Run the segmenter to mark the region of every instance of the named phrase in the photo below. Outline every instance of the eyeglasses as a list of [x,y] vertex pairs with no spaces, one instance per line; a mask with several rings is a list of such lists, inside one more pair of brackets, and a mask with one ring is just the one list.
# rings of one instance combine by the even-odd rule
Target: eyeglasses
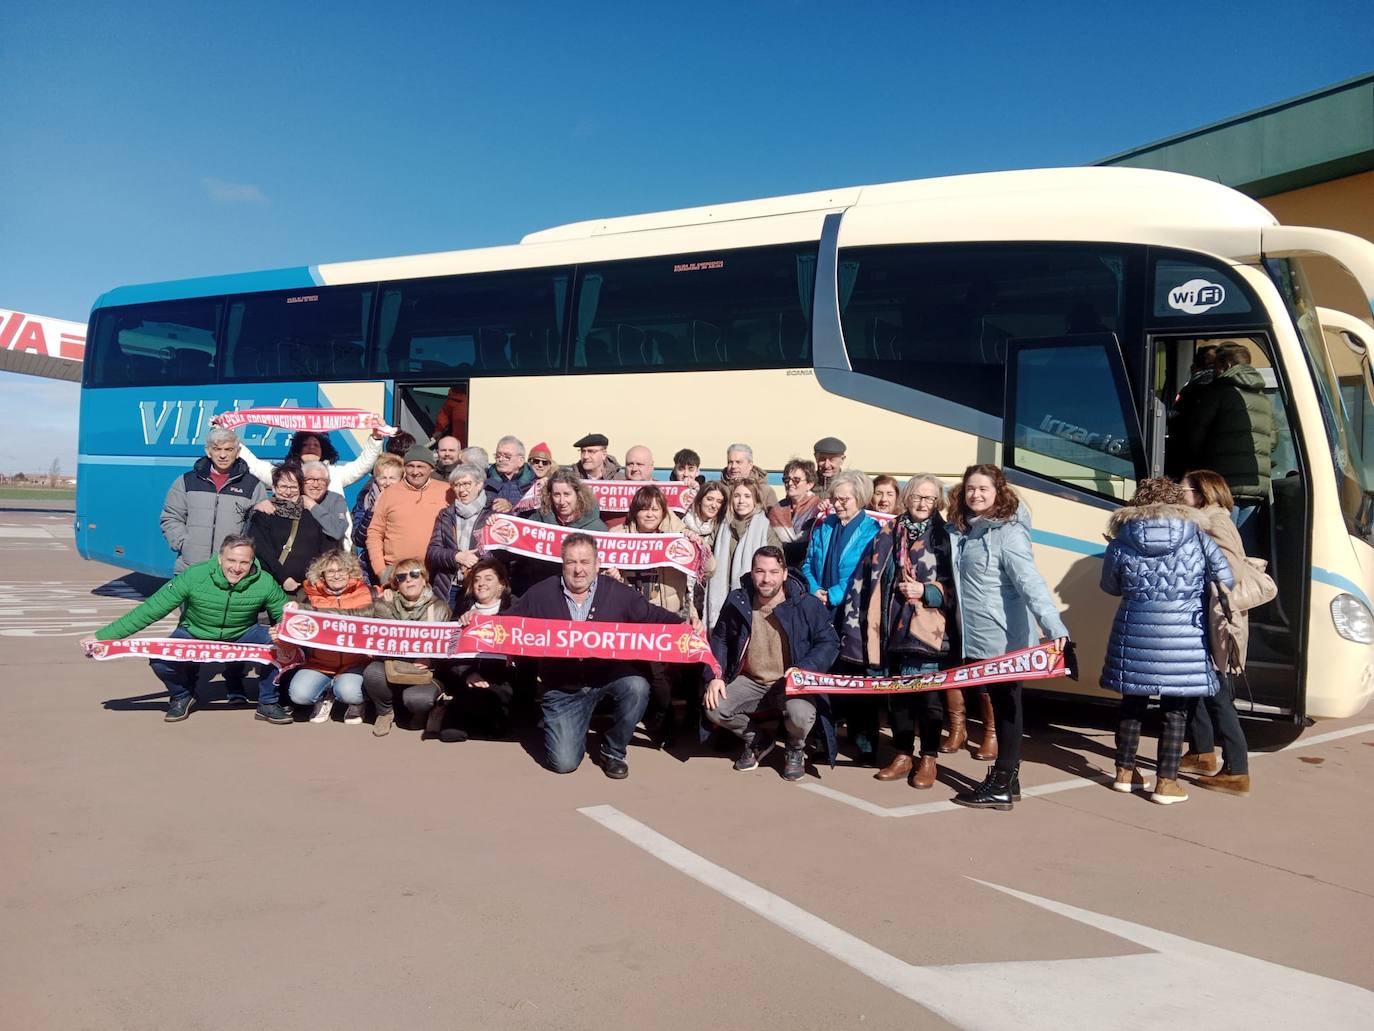
[[512,460],[519,457],[517,454],[508,452],[496,451],[494,455],[495,458],[501,460]]
[[928,502],[934,504],[938,503],[939,499],[937,496],[915,494],[912,500]]
[[805,477],[799,476],[784,477],[784,483],[791,485],[798,485],[809,482]]
[[326,484],[329,482],[328,477],[307,477],[303,480],[307,484],[319,484],[323,483]]
[[395,578],[398,582],[413,579],[423,579],[425,574],[422,569],[413,569],[402,572],[395,573]]
[[552,464],[552,460],[550,459],[537,457],[528,459],[528,464],[535,466],[546,466]]

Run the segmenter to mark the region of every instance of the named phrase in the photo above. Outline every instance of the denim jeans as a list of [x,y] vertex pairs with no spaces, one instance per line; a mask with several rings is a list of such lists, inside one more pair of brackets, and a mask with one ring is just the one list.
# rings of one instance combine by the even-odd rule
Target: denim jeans
[[614,718],[604,737],[601,755],[623,761],[635,729],[646,709],[650,693],[649,681],[640,676],[631,675],[597,686],[584,686],[575,690],[546,690],[540,700],[543,717],[546,758],[549,768],[558,773],[570,773],[578,768],[586,752],[586,740],[593,712],[604,698],[612,702]]
[[361,705],[364,699],[362,674],[366,662],[339,673],[331,678],[328,674],[312,669],[299,669],[293,675],[288,688],[289,699],[296,705],[313,705],[332,687],[335,699],[348,705]]
[[[150,661],[150,667],[156,676],[166,685],[171,700],[175,700],[193,695],[202,664],[189,662],[172,662],[155,659]],[[259,707],[274,704],[278,701],[277,670],[276,666],[258,667],[263,670],[259,684]],[[233,643],[268,645],[271,641],[267,628],[260,624],[254,624]],[[168,637],[189,640],[193,636],[179,625]]]

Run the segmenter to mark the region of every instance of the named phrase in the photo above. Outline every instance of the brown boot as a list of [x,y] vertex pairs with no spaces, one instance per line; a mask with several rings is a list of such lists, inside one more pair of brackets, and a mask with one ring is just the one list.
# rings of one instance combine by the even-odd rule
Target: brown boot
[[1182,757],[1179,764],[1179,772],[1210,776],[1217,774],[1220,769],[1220,761],[1215,751],[1207,753],[1188,752]]
[[982,743],[974,750],[974,758],[987,761],[995,760],[998,755],[998,745],[996,733],[993,707],[990,696],[981,693],[980,698],[981,717],[984,729]]
[[889,765],[874,774],[874,779],[881,781],[894,781],[906,778],[910,773],[913,767],[913,755],[898,752]]
[[918,789],[929,789],[934,786],[937,776],[937,762],[934,756],[922,754],[919,758],[919,763],[910,782],[912,787]]
[[1247,797],[1250,792],[1250,778],[1248,774],[1231,774],[1224,771],[1213,776],[1199,779],[1196,783],[1199,787],[1225,794],[1241,797]]
[[945,695],[947,722],[947,736],[939,747],[939,751],[946,754],[958,752],[964,745],[967,740],[966,713],[964,696],[962,689],[947,689]]

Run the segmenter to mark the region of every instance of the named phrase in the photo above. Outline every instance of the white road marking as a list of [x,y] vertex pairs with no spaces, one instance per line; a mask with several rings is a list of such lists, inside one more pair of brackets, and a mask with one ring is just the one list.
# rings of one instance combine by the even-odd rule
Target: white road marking
[[697,854],[611,806],[602,804],[577,810],[640,849],[873,980],[968,1031],[1000,1031],[1011,1026],[1028,1031],[1060,1031],[1068,1027],[1111,1027],[1120,1031],[1153,1031],[1179,1023],[1180,1013],[1203,1012],[1210,1031],[1253,1031],[1258,1027],[1323,1027],[1331,1031],[1374,1027],[1374,994],[1356,986],[986,882],[978,883],[1065,918],[1095,928],[1152,950],[1143,954],[1061,960],[996,962],[945,966],[915,966],[897,958]]
[[50,536],[46,528],[33,526],[0,525],[0,538],[34,538],[49,539]]
[[[867,814],[884,818],[901,818],[944,812],[960,811],[964,809],[947,800],[942,800],[891,807],[887,807],[822,784],[805,783],[799,786],[809,792],[852,807]],[[1374,731],[1374,722],[1301,738],[1277,752],[1248,752],[1251,761]],[[1090,777],[1080,777],[1023,788],[1022,797],[1038,797],[1110,783],[1115,777],[1105,773]]]

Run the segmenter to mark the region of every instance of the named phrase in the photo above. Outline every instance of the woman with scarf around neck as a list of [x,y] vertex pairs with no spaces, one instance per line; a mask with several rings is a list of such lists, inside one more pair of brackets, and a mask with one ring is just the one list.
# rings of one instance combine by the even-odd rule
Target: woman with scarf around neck
[[[386,736],[394,725],[394,708],[397,691],[408,713],[423,724],[427,733],[435,729],[427,724],[443,690],[433,676],[434,664],[427,660],[403,660],[404,666],[395,665],[396,660],[373,659],[363,673],[363,687],[376,708],[373,736]],[[409,558],[397,562],[388,579],[381,618],[421,622],[445,622],[450,620],[451,610],[447,603],[434,593],[420,558]],[[419,678],[428,669],[429,678],[414,684],[408,674],[405,683],[390,680],[389,672],[398,672],[403,669]]]
[[[1007,652],[1033,646],[1042,638],[1036,631],[1037,622],[1046,638],[1069,638],[1051,591],[1035,565],[1028,528],[1018,517],[1020,500],[1008,484],[1001,468],[990,464],[969,465],[960,484],[952,490],[948,527],[952,543],[955,592],[963,657],[968,662],[998,657]],[[1020,793],[1018,773],[1023,722],[1021,682],[991,684],[987,690],[1000,750],[984,781],[973,790],[957,795],[952,801],[965,807],[1010,810]]]
[[[692,536],[702,549],[703,561],[701,573],[692,588],[692,604],[696,612],[703,617],[706,612],[706,596],[709,583],[715,569],[714,546],[728,502],[728,491],[720,481],[710,481],[701,486],[688,509],[682,516],[684,532]],[[705,624],[709,629],[709,619]]]
[[246,534],[253,539],[259,564],[289,593],[300,589],[312,562],[327,551],[338,546],[338,541],[327,536],[319,522],[308,515],[304,507],[302,490],[303,476],[299,465],[284,463],[271,469],[273,507],[271,512],[254,509],[250,514],[246,528]]
[[467,571],[475,567],[481,556],[480,543],[483,529],[490,514],[489,497],[485,491],[485,472],[474,465],[462,464],[453,469],[449,477],[455,500],[440,512],[435,521],[433,533],[426,552],[426,565],[432,578],[432,590],[452,608],[456,606]]
[[817,481],[816,465],[813,461],[793,458],[784,466],[783,475],[784,498],[767,513],[782,546],[788,568],[799,570],[805,559],[812,529],[820,513],[821,499],[813,490]]
[[[808,588],[832,613],[838,634],[844,631],[844,602],[859,565],[879,529],[879,524],[864,509],[872,497],[872,480],[860,470],[844,470],[830,481],[829,496],[833,511],[814,525],[802,571]],[[880,699],[873,696],[850,696],[834,700],[837,717],[847,720],[851,740],[861,765],[875,765],[879,729]]]
[[[948,497],[944,483],[932,474],[918,474],[909,480],[899,495],[900,515],[879,530],[850,585],[841,635],[841,659],[863,667],[869,676],[908,676],[931,673],[950,663],[955,604],[950,539],[941,513]],[[889,695],[886,700],[897,756],[874,776],[879,781],[907,780],[913,788],[930,789],[935,783],[943,717],[942,696],[955,695],[962,704],[961,692],[924,691]],[[920,750],[915,760],[918,727]]]
[[[517,669],[509,659],[500,655],[454,664],[448,681],[454,685],[451,700],[438,706],[438,713],[428,721],[438,726],[438,740],[447,743],[463,742],[472,734],[498,739],[509,736],[512,704],[516,693]],[[506,611],[511,603],[510,581],[504,564],[496,558],[484,558],[468,570],[453,615],[454,620],[468,613],[491,616]]]
[[[686,573],[676,568],[665,567],[643,570],[604,569],[604,574],[637,590],[651,603],[679,615],[697,628],[701,626]],[[671,747],[675,740],[677,729],[672,701],[673,686],[689,681],[687,666],[650,663],[650,702],[644,718],[644,725],[651,740],[661,747]],[[651,483],[635,491],[628,509],[626,522],[611,532],[619,534],[685,533],[683,522],[668,509],[667,501],[660,488]],[[696,699],[698,692],[693,690],[688,693],[690,699]]]
[[763,496],[757,482],[746,477],[729,488],[729,508],[716,535],[713,547],[714,568],[707,583],[704,626],[708,630],[713,627],[730,592],[741,585],[741,578],[749,574],[754,553],[765,545],[780,546],[776,532],[769,524],[768,517],[763,508]]
[[[304,666],[292,675],[288,690],[290,700],[297,706],[313,706],[310,723],[329,722],[335,699],[346,704],[344,723],[354,725],[363,723],[363,672],[369,661],[366,656],[318,648],[304,648]],[[375,589],[363,580],[361,563],[355,555],[341,548],[334,548],[317,557],[309,567],[297,602],[302,608],[329,613],[339,613],[354,616],[390,618]]]

